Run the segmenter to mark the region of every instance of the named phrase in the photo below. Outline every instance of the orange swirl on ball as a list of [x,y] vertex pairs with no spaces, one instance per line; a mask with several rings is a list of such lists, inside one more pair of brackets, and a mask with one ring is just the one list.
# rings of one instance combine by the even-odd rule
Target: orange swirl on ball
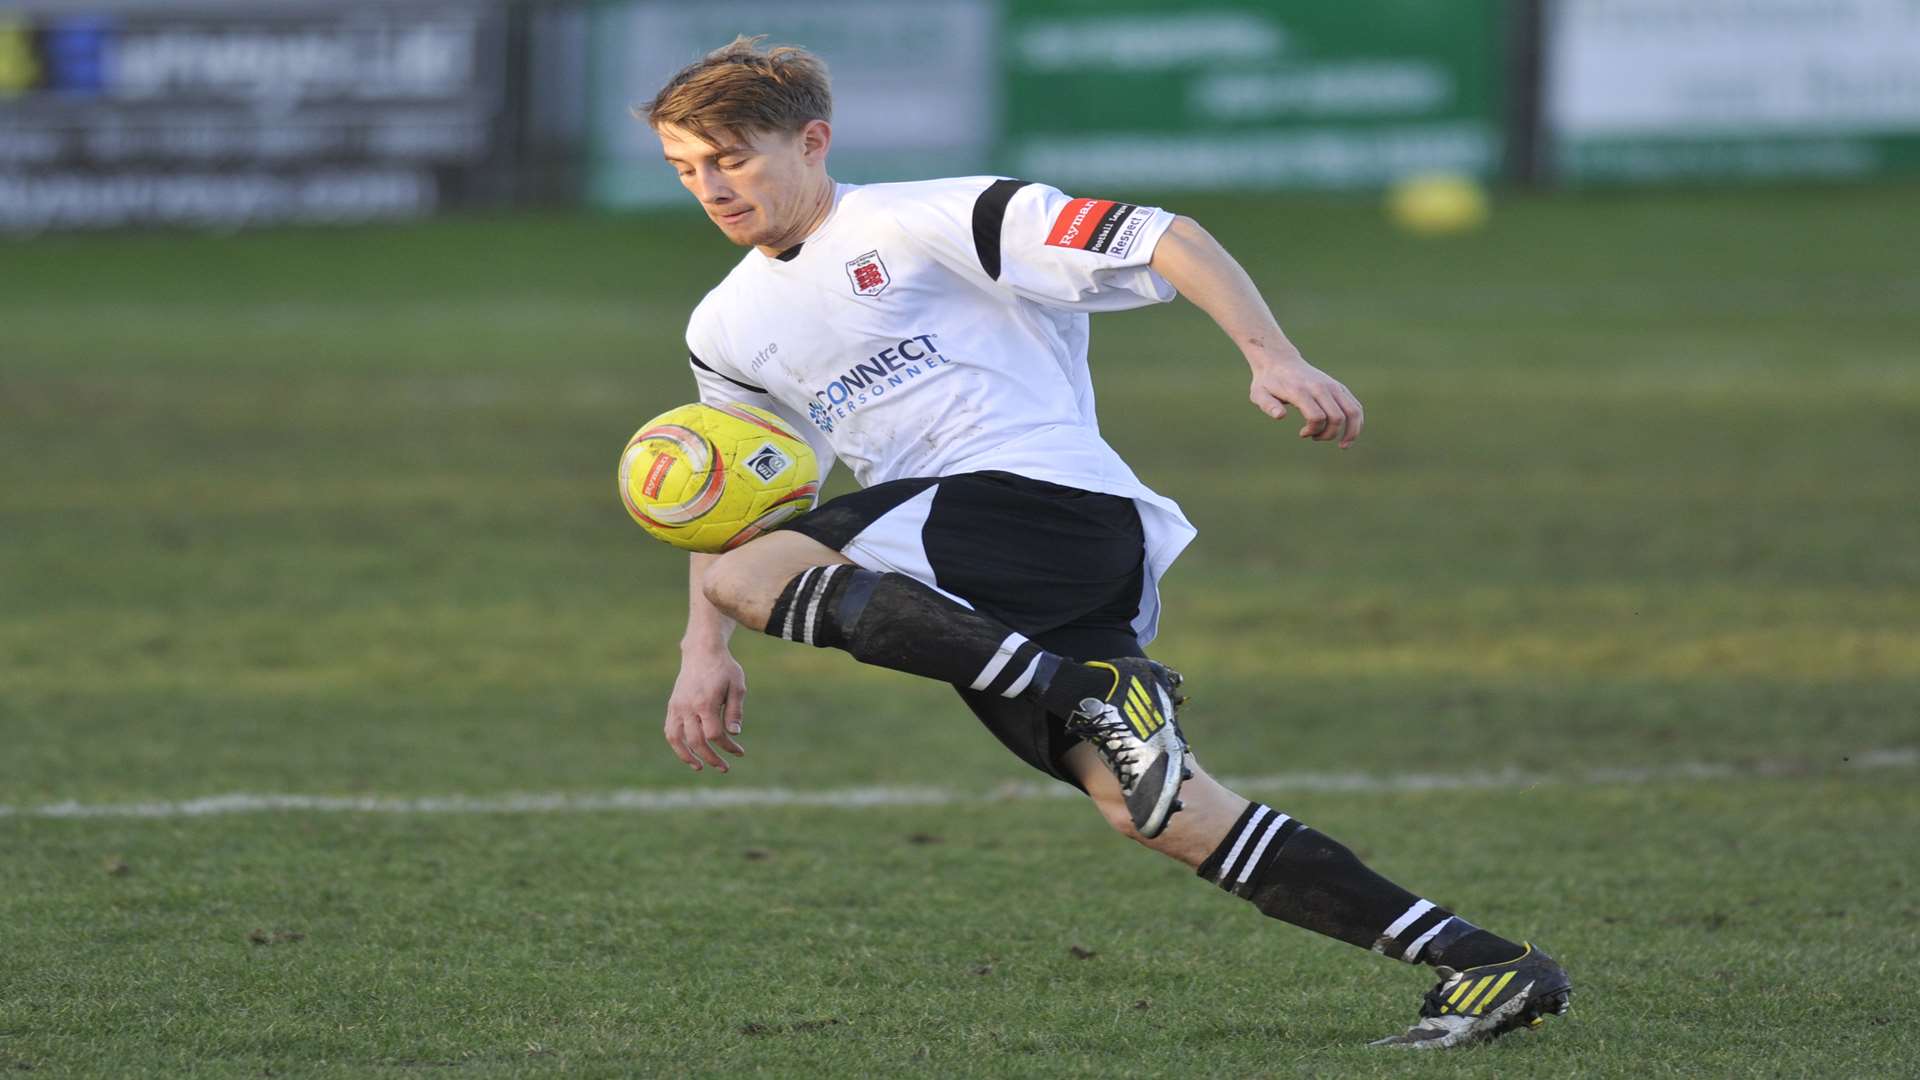
[[[680,425],[661,425],[638,432],[629,443],[622,457],[619,472],[620,494],[629,512],[639,520],[661,527],[674,527],[693,521],[711,510],[722,494],[726,471],[725,463],[716,444],[700,433]],[[707,472],[706,481],[696,494],[677,505],[643,508],[635,501],[631,488],[632,471],[647,444],[662,441],[677,451],[694,473]]]

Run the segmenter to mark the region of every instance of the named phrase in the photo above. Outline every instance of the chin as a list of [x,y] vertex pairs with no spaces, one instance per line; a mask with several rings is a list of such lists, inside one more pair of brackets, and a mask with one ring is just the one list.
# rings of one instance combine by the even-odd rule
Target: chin
[[751,234],[729,234],[729,239],[740,246],[772,246],[777,238],[769,236],[763,233],[755,233]]
[[722,226],[721,231],[728,240],[739,246],[752,246],[764,244],[763,234],[764,230],[752,229],[727,228]]

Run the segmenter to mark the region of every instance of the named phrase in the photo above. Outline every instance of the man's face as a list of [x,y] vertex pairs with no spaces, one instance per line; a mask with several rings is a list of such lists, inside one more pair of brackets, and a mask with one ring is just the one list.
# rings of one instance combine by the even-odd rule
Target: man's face
[[805,238],[801,234],[817,213],[818,181],[823,179],[828,126],[817,119],[796,133],[721,134],[718,145],[707,142],[690,132],[667,123],[658,129],[665,158],[724,235],[736,245],[781,249]]

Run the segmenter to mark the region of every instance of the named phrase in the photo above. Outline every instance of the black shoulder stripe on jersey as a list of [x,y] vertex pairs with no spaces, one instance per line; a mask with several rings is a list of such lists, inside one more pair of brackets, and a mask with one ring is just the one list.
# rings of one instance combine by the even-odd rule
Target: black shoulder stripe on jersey
[[762,394],[769,393],[766,389],[743,382],[721,373],[702,361],[695,355],[690,352],[688,356],[690,362],[693,366],[718,376],[726,381],[747,391]]
[[1014,179],[1001,179],[988,186],[977,198],[972,211],[972,232],[978,258],[983,269],[990,279],[998,280],[1002,269],[1001,246],[1002,227],[1007,206],[1014,192],[1032,182]]

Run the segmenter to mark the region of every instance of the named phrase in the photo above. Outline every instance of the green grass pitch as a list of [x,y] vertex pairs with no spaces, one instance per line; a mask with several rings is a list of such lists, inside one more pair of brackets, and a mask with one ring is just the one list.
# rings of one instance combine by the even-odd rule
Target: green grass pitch
[[[1920,187],[1511,199],[1484,233],[1438,242],[1397,235],[1363,202],[1170,197],[1242,256],[1300,345],[1368,404],[1368,433],[1348,454],[1300,442],[1247,406],[1240,359],[1186,304],[1096,319],[1093,362],[1106,432],[1149,483],[1183,501],[1202,534],[1172,573],[1159,653],[1190,677],[1189,734],[1214,772],[1269,778],[1254,794],[1348,842],[1385,873],[1488,926],[1539,940],[1575,973],[1575,1012],[1538,1033],[1452,1056],[1392,1057],[1362,1045],[1410,1021],[1426,976],[1271,921],[1118,838],[1073,799],[1047,799],[943,689],[743,633],[749,755],[729,777],[688,774],[658,736],[684,611],[684,560],[628,523],[612,492],[616,453],[642,419],[692,396],[679,340],[687,311],[736,255],[697,218],[530,216],[369,230],[49,237],[0,245],[0,913],[0,1070],[54,1076],[822,1076],[1913,1076],[1920,867],[1920,271],[1898,223],[1920,219]],[[784,789],[814,793],[874,784],[975,795],[954,805],[407,814],[301,810],[194,817],[52,817],[41,810],[248,793],[402,798]],[[1478,787],[1332,784],[1346,774],[1507,777]]]

